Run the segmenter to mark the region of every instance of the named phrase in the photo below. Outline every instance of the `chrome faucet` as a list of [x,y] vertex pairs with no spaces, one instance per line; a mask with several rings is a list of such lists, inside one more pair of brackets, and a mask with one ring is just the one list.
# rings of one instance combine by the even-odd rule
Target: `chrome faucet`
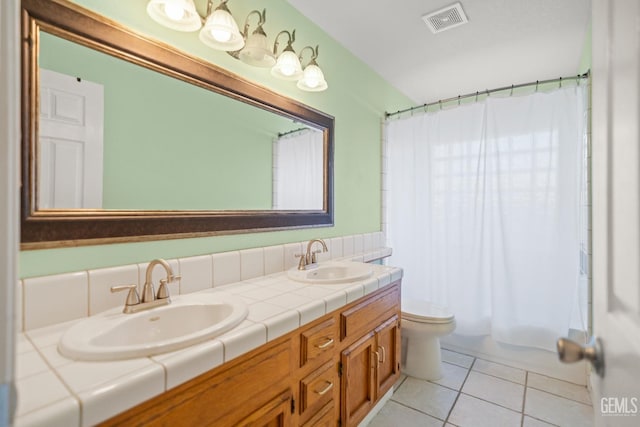
[[[307,266],[311,265],[316,264],[317,261],[316,254],[322,252],[327,252],[328,250],[326,243],[321,239],[313,239],[308,242],[306,252],[305,254],[297,254],[296,257],[301,257],[298,266],[298,270],[306,270]],[[322,246],[322,251],[318,250],[312,252],[311,250],[314,243],[320,243]]]
[[[123,312],[127,314],[134,313],[156,307],[169,304],[171,301],[169,296],[168,283],[172,283],[175,280],[180,279],[180,276],[176,276],[168,262],[162,259],[154,259],[149,264],[146,270],[145,279],[142,294],[142,298],[139,297],[136,284],[113,286],[111,288],[111,292],[115,292],[129,290],[126,300]],[[157,265],[161,265],[165,270],[167,274],[166,279],[160,279],[158,290],[156,295],[152,279],[153,268]]]

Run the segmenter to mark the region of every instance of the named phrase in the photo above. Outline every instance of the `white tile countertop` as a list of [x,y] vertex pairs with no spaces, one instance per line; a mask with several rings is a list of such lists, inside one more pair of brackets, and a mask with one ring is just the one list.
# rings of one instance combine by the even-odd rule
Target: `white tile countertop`
[[403,273],[400,268],[371,264],[375,274],[364,280],[342,284],[318,285],[297,282],[288,278],[287,272],[280,272],[199,291],[201,293],[223,293],[236,295],[246,302],[249,310],[248,317],[234,329],[211,340],[176,351],[148,357],[106,362],[87,362],[68,359],[59,354],[57,345],[63,333],[80,320],[75,320],[35,329],[18,334],[16,380],[18,392],[18,406],[15,426],[91,426],[124,411],[314,320],[401,278]]

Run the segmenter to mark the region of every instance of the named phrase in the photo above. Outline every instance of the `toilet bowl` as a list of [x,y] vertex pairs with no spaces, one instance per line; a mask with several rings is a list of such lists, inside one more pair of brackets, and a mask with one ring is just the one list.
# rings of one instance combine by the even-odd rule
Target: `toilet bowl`
[[455,328],[455,317],[448,309],[422,300],[408,299],[402,298],[401,303],[402,318],[403,364],[403,371],[406,375],[427,380],[436,380],[442,377],[441,355],[439,338],[452,332]]

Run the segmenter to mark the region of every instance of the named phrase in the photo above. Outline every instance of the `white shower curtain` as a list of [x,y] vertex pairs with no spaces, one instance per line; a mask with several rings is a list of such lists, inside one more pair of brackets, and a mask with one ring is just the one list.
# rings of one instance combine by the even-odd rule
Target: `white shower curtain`
[[286,210],[290,209],[297,210],[323,210],[324,175],[323,160],[323,133],[314,129],[304,129],[280,137],[273,141],[273,209]]
[[403,296],[424,299],[449,307],[456,316],[458,335],[490,335],[498,342],[553,350],[558,337],[567,334],[579,275],[579,209],[582,160],[585,87],[569,87],[552,92],[505,98],[490,97],[481,103],[389,121],[386,125],[386,214],[388,242],[394,251],[390,263],[404,268]]

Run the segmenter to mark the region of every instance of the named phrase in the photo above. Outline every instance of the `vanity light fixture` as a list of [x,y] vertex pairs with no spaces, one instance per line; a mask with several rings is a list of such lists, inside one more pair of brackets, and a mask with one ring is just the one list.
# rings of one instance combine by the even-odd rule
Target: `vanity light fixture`
[[302,78],[297,83],[297,87],[302,90],[312,92],[318,92],[326,90],[328,86],[323,73],[316,61],[318,54],[318,46],[314,48],[310,46],[305,46],[300,52],[299,60],[302,62],[302,58],[304,51],[308,49],[311,50],[311,58],[304,68]]
[[[266,34],[263,28],[266,20],[266,10],[253,10],[246,16],[242,33],[238,30],[238,26],[227,6],[228,0],[222,0],[214,10],[213,0],[206,0],[206,15],[202,17],[197,10],[193,0],[149,0],[147,4],[147,13],[156,22],[170,29],[187,32],[199,31],[199,41],[214,49],[226,51],[232,56],[251,66],[271,68],[271,74],[280,79],[297,82],[297,87],[303,91],[318,92],[326,90],[328,86],[323,73],[316,61],[318,54],[318,47],[305,46],[298,56],[292,46],[295,41],[295,29],[291,32],[284,30],[279,32],[275,38],[273,48],[269,48]],[[285,34],[288,38],[285,48],[278,54],[279,37]],[[311,51],[311,57],[306,66],[302,67],[302,54],[307,49]],[[250,34],[250,19],[256,15],[258,21],[255,28]]]
[[199,30],[202,26],[202,20],[195,7],[193,0],[150,0],[147,6],[147,13],[156,22],[168,28],[179,31],[191,32]]
[[228,0],[222,0],[217,8],[212,11],[212,1],[208,1],[207,10],[207,16],[204,26],[200,31],[199,38],[206,45],[217,50],[230,51],[240,50],[245,44],[244,39],[238,28],[237,24],[226,5]]
[[[246,44],[242,50],[228,53],[245,63],[249,65],[260,67],[271,67],[276,64],[276,59],[275,55],[268,46],[266,34],[263,29],[266,18],[266,8],[262,12],[254,10],[249,13],[246,18],[242,34]],[[257,15],[259,20],[256,29],[249,35],[249,17]]]
[[[271,70],[271,74],[275,77],[286,80],[291,80],[296,81],[300,79],[303,73],[301,63],[292,46],[293,42],[295,42],[295,30],[291,33],[283,29],[276,37],[273,50],[274,55],[277,55],[277,61]],[[286,34],[288,38],[287,46],[283,50],[278,56],[277,50],[279,45],[278,40],[281,34]]]

